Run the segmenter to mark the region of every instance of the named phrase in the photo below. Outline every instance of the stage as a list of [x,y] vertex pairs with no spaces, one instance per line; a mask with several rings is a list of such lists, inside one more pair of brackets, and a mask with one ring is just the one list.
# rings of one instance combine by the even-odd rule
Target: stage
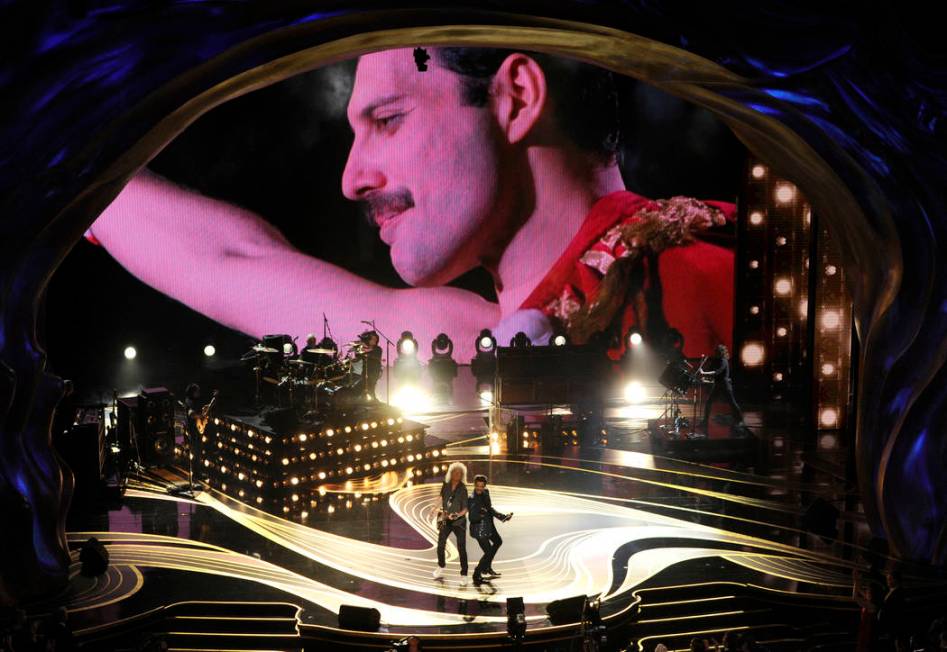
[[[547,649],[578,644],[584,631],[578,615],[553,624],[545,613],[548,603],[581,595],[601,597],[601,617],[613,640],[637,641],[637,649],[651,650],[659,640],[673,649],[683,649],[695,631],[719,638],[724,631],[742,630],[774,649],[793,649],[802,640],[843,648],[851,642],[858,613],[851,597],[851,549],[801,532],[801,499],[817,487],[792,470],[799,453],[790,441],[761,436],[765,450],[751,473],[745,465],[721,462],[709,465],[622,449],[621,418],[609,420],[615,435],[610,446],[568,446],[552,457],[537,449],[521,454],[490,454],[483,436],[447,439],[441,413],[441,432],[427,437],[428,446],[443,452],[442,462],[462,461],[470,472],[488,474],[494,506],[515,516],[498,527],[504,542],[493,566],[502,576],[478,587],[461,584],[456,549],[450,538],[444,579],[435,580],[436,509],[442,473],[417,477],[410,467],[324,487],[319,507],[284,519],[210,488],[191,497],[172,496],[166,490],[184,477],[180,468],[155,468],[132,479],[121,503],[71,514],[69,538],[75,559],[79,545],[93,535],[106,544],[111,558],[108,573],[94,580],[80,576],[76,559],[67,603],[78,638],[90,646],[131,647],[147,632],[166,635],[171,649],[298,649],[385,648],[411,633],[422,637],[426,649],[508,646],[506,598],[523,597],[528,632],[523,645]],[[340,629],[338,611],[342,604],[378,609],[382,624],[376,633]],[[832,609],[832,624],[812,628],[813,616]],[[481,554],[475,541],[468,536],[471,569]]]

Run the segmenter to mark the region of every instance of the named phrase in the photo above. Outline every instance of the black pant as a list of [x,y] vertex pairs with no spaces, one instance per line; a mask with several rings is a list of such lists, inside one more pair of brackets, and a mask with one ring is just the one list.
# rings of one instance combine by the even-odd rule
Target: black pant
[[445,549],[448,538],[452,532],[455,536],[456,542],[459,554],[461,570],[461,575],[467,575],[468,571],[468,562],[466,546],[466,528],[462,525],[444,525],[439,529],[437,548],[438,567],[444,568],[446,564],[445,557]]
[[709,425],[709,420],[713,403],[719,398],[728,402],[733,416],[734,424],[738,423],[742,423],[744,419],[742,411],[736,401],[733,393],[732,386],[725,384],[714,384],[706,402],[704,412],[704,423]]
[[490,570],[492,566],[492,562],[503,541],[499,534],[494,529],[490,535],[475,537],[482,550],[483,554],[474,572],[475,577]]

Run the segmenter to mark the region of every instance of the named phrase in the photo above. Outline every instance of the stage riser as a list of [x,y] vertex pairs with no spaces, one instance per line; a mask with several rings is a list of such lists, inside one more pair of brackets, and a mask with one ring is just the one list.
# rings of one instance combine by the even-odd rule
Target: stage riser
[[310,513],[323,510],[332,511],[338,506],[352,507],[352,501],[370,500],[369,495],[374,496],[397,488],[407,481],[417,482],[445,472],[444,451],[424,446],[424,425],[397,417],[384,417],[331,426],[314,427],[300,426],[291,434],[261,427],[258,421],[223,415],[209,422],[202,438],[203,452],[200,472],[210,486],[239,500],[274,514],[306,517]]

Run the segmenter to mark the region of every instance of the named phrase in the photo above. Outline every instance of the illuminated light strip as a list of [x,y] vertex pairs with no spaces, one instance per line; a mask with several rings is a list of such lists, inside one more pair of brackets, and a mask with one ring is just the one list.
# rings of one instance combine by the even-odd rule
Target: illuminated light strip
[[[517,464],[562,469],[621,479],[634,482],[671,489],[691,494],[705,496],[756,508],[795,514],[799,514],[799,510],[778,502],[753,498],[705,489],[641,478],[612,472],[551,463],[526,460],[505,459],[504,462],[508,464]],[[459,461],[470,463],[477,461],[484,462],[488,460],[472,460],[467,459]],[[676,475],[690,475],[685,473],[676,473]],[[702,477],[696,473],[691,477]],[[570,462],[578,462],[578,460],[570,460]]]
[[[656,607],[660,607],[685,604],[692,604],[731,599],[735,599],[737,595],[725,595],[723,596],[719,596],[671,601],[642,604],[640,608],[644,609]],[[671,587],[661,587],[653,590],[665,590]],[[646,621],[637,621],[641,623]]]
[[734,563],[758,572],[799,582],[845,587],[851,587],[851,579],[842,574],[828,573],[819,574],[801,568],[793,569],[768,555],[733,554],[725,553],[720,557]]
[[[163,568],[216,575],[260,583],[295,596],[334,612],[343,604],[379,609],[385,624],[403,626],[449,626],[477,622],[506,623],[505,616],[478,616],[472,619],[467,616],[393,606],[365,598],[358,594],[342,591],[254,557],[232,552],[194,551],[178,546],[157,546],[149,543],[140,545],[128,544],[115,544],[108,546],[111,563]],[[539,616],[526,618],[533,621],[544,619]]]
[[648,619],[637,620],[635,624],[645,624],[680,621],[707,618],[741,615],[748,612],[744,610],[733,610],[735,611],[717,612],[682,615],[664,618]]
[[[526,515],[575,514],[604,516],[619,520],[620,527],[605,527],[551,536],[529,555],[504,559],[497,562],[505,574],[499,592],[481,599],[501,601],[508,595],[522,595],[527,601],[536,603],[582,592],[595,595],[604,593],[613,583],[611,560],[615,550],[631,540],[668,537],[708,539],[741,544],[754,539],[741,535],[735,535],[662,516],[609,504],[573,498],[563,501],[564,496],[556,492],[494,486],[494,498],[520,514],[520,522]],[[436,530],[433,523],[438,485],[428,484],[402,490],[392,495],[389,505],[432,545],[426,549],[399,549],[353,540],[286,521],[252,508],[231,509],[226,503],[240,504],[224,496],[214,497],[202,494],[201,499],[252,530],[311,559],[346,573],[379,583],[415,591],[467,598],[470,593],[447,583],[432,586],[430,581],[422,581],[434,564],[433,545],[436,540]],[[660,569],[691,557],[721,556],[721,549],[678,548],[644,551],[633,558],[650,560],[642,566],[632,565],[620,592],[654,575],[655,560]],[[451,561],[456,560],[456,549],[449,545]],[[542,585],[544,590],[537,592],[536,585]],[[797,555],[798,549],[785,548]],[[637,525],[627,526],[629,519]],[[772,548],[764,542],[761,547]]]
[[[604,527],[562,533],[545,538],[530,554],[496,562],[507,567],[502,584],[508,594],[525,594],[538,583],[552,582],[553,588],[531,596],[535,599],[552,599],[577,593],[600,594],[613,584],[611,561],[617,548],[631,540],[658,537],[680,537],[731,542],[763,541],[765,547],[775,547],[772,543],[609,503],[588,500],[554,492],[514,487],[494,486],[494,496],[520,513],[517,523],[530,516],[566,516],[570,514],[615,520],[618,527]],[[279,544],[321,561],[320,557],[345,556],[339,564],[327,564],[356,576],[377,578],[380,583],[431,593],[471,597],[471,593],[417,582],[417,577],[433,568],[434,512],[439,485],[429,484],[402,490],[392,495],[391,508],[433,545],[423,550],[397,549],[354,540],[285,521],[220,495],[219,499],[204,491],[198,498]],[[235,553],[204,546],[181,546],[189,542],[171,538],[175,544],[167,549],[153,544],[166,538],[153,535],[137,538],[145,544],[112,547],[132,549],[138,562],[159,565],[241,577],[270,584],[300,596],[300,588],[284,579],[285,570],[251,558],[235,566],[231,561]],[[631,557],[624,582],[611,596],[621,593],[662,569],[686,559],[727,555],[727,550],[694,548],[664,548],[643,551]],[[329,595],[319,599],[353,603],[352,595],[307,579]],[[392,618],[415,619],[419,614],[398,612],[386,605],[376,605],[390,623]],[[812,575],[805,560],[797,559],[783,561],[781,569],[796,566],[798,575]],[[815,558],[813,554],[783,546],[793,554]],[[774,555],[760,555],[771,568]],[[426,615],[417,624],[435,624]],[[240,511],[232,509],[223,502],[240,506]],[[749,560],[747,555],[729,555]],[[524,527],[536,529],[527,522]]]
[[[802,549],[786,544],[739,533],[727,533],[733,536],[741,537],[748,541],[754,541],[759,543],[761,547],[772,547],[782,549],[797,554],[831,563],[844,565],[850,568],[854,568],[856,564],[842,561],[835,557],[822,553]],[[539,462],[529,462],[518,460],[503,460],[507,463],[529,464],[580,472],[633,481],[649,482],[643,480],[606,471]],[[651,503],[637,499],[624,499],[556,491],[560,495],[568,495],[589,496],[599,500],[625,501],[671,509],[678,509],[703,514],[711,514],[717,517],[727,517],[728,515],[712,512],[706,512],[691,508],[677,507],[660,503]],[[741,520],[755,524],[781,528],[789,531],[802,532],[805,531],[765,522],[737,517],[729,517],[737,520]],[[704,528],[711,532],[721,532],[721,530],[693,523],[680,521],[665,516],[674,523],[685,523],[689,526]],[[681,487],[682,491],[704,495],[705,490],[692,489]],[[676,485],[652,482],[661,486],[676,487]],[[472,462],[472,460],[461,460],[465,462]]]

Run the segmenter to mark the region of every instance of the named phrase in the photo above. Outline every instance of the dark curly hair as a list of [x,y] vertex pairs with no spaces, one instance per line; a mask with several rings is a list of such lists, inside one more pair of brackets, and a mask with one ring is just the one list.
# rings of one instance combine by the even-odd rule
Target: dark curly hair
[[[572,138],[577,146],[590,153],[602,164],[613,164],[618,162],[620,150],[620,129],[619,96],[613,72],[571,59],[530,52],[523,52],[537,61],[544,71],[557,122],[561,130]],[[433,49],[436,64],[462,76],[463,101],[470,106],[486,106],[489,99],[492,80],[504,60],[516,50],[489,48],[466,48],[442,47]]]

